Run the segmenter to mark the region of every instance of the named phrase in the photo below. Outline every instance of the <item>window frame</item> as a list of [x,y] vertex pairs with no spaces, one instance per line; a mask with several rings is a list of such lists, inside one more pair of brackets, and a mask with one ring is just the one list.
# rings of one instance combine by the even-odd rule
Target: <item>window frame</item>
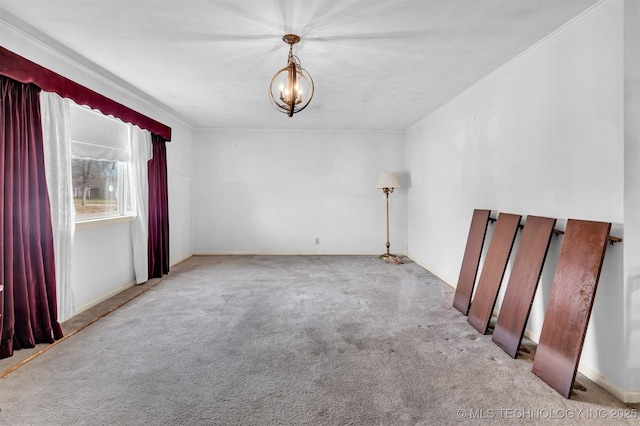
[[[131,133],[127,124],[116,118],[82,105],[71,102],[72,113],[70,122],[72,147],[70,161],[76,159],[100,162],[116,163],[117,175],[115,182],[117,189],[115,194],[116,208],[114,213],[101,212],[89,217],[78,217],[76,209],[75,225],[84,224],[80,228],[94,227],[103,224],[121,222],[120,218],[131,218],[123,221],[130,221],[136,216],[137,211],[131,188]],[[74,153],[73,144],[80,144],[80,149]],[[112,149],[119,150],[120,154],[113,154]],[[81,133],[74,136],[75,129]],[[74,129],[74,122],[79,123]],[[114,122],[116,130],[114,134]],[[74,200],[74,209],[76,208]]]

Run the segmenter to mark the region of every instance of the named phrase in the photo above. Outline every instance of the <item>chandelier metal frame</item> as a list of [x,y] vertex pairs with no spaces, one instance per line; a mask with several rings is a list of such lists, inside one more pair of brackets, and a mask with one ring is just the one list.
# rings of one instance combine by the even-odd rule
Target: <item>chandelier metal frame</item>
[[[281,38],[285,43],[289,44],[289,50],[287,62],[287,66],[278,71],[273,77],[269,86],[269,99],[272,105],[279,111],[286,114],[290,117],[306,108],[312,100],[314,92],[314,84],[313,80],[307,71],[301,66],[299,58],[293,54],[293,45],[300,41],[300,37],[294,34],[286,34]],[[284,72],[286,76],[287,85],[279,87],[279,95],[274,96],[274,84]],[[300,82],[306,85],[307,93],[307,100],[303,101],[303,96],[304,90],[300,89]]]

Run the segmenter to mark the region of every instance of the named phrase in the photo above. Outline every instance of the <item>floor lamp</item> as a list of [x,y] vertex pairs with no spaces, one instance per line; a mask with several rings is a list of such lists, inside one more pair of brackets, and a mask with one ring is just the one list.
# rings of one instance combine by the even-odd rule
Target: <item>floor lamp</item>
[[399,264],[403,263],[399,257],[390,253],[389,230],[389,194],[393,193],[394,189],[400,187],[397,177],[393,172],[384,172],[379,175],[375,188],[384,190],[383,191],[386,203],[386,252],[379,257],[388,263]]

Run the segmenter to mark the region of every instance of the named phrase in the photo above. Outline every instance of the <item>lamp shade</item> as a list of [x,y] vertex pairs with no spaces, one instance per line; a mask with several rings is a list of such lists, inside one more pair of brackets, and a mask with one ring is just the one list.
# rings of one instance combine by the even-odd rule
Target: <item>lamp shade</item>
[[382,172],[378,177],[375,188],[399,188],[400,186],[396,174],[391,172]]

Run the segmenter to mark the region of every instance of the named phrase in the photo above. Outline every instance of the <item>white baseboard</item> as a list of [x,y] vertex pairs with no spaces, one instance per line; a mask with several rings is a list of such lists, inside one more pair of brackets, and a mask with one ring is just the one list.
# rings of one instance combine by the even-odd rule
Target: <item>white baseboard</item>
[[640,391],[625,391],[624,393],[624,397],[622,401],[629,404],[636,404],[640,403]]
[[418,261],[410,256],[406,256],[410,259],[415,263],[445,283],[451,287],[455,289],[457,285],[447,278],[443,277],[436,272],[433,272],[433,268],[431,268],[427,265],[424,264],[419,261]]
[[640,391],[627,391],[621,388],[590,368],[582,364],[579,364],[578,371],[595,383],[613,395],[621,401],[625,403],[640,403]]
[[[101,297],[86,304],[74,310],[74,312],[69,319],[83,312],[124,291],[136,285],[136,281],[132,281],[106,294]],[[194,255],[191,253],[187,255],[174,261],[169,267],[172,267]]]
[[182,262],[195,255],[194,253],[190,253],[186,255],[173,261],[170,265],[170,268]]
[[[236,255],[240,256],[244,255],[269,256],[378,256],[382,253],[377,252],[375,253],[365,253],[343,252],[287,252],[247,251],[197,251],[192,254],[195,256]],[[397,254],[404,256],[403,254],[399,253]]]
[[69,318],[71,318],[91,308],[116,295],[129,288],[133,287],[136,283],[135,281],[131,281],[131,282],[124,285],[106,294],[101,297],[86,304],[74,310],[73,315]]
[[539,343],[540,333],[538,332],[535,333],[528,329],[525,329],[524,336],[536,343],[536,345],[538,341]]

